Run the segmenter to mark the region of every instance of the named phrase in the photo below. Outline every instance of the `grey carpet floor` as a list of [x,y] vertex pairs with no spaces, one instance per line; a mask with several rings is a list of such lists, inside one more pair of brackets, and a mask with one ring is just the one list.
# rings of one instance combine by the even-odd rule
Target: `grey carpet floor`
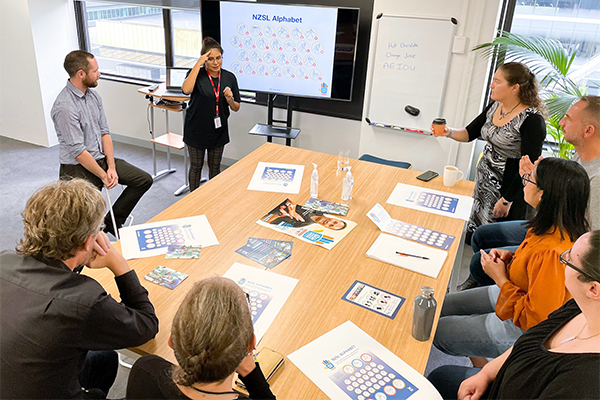
[[[36,189],[51,181],[58,179],[58,146],[46,148],[6,138],[0,136],[0,220],[3,226],[3,233],[0,237],[0,250],[14,249],[23,232],[22,222],[20,214],[27,200]],[[142,198],[132,213],[134,217],[133,224],[142,224],[186,195],[174,196],[173,192],[184,183],[183,156],[172,155],[172,164],[178,171],[157,180],[150,189]],[[115,155],[147,171],[152,172],[152,157],[150,149],[117,142],[114,142]],[[446,356],[433,346],[425,373],[427,374],[438,366],[450,364],[457,365],[470,365],[469,358]],[[129,369],[120,365],[117,379],[109,394],[109,398],[124,398]],[[468,274],[468,263],[473,253],[468,245],[464,252],[458,282],[462,282]],[[158,171],[166,168],[166,153],[157,152]],[[119,187],[115,188],[110,191],[111,198],[114,202],[120,191]],[[412,307],[412,299],[408,299],[405,306]],[[203,178],[208,176],[206,165],[203,171]]]

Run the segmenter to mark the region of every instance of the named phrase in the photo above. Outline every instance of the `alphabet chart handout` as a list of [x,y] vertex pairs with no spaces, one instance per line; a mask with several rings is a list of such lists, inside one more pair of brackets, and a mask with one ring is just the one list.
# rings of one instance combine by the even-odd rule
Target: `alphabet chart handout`
[[473,198],[466,196],[400,183],[399,182],[387,200],[387,203],[421,211],[429,212],[438,215],[446,216],[459,219],[468,220],[473,204]]
[[123,256],[127,259],[150,257],[167,253],[169,246],[175,244],[179,245],[198,246],[206,247],[219,244],[219,243],[205,215],[195,216],[165,221],[161,221],[121,228],[119,231],[121,239],[122,251]]
[[238,284],[247,294],[248,300],[256,337],[258,343],[277,315],[285,303],[298,282],[296,279],[235,262],[223,276],[232,280]]
[[342,324],[289,355],[289,359],[331,399],[340,400],[366,400],[370,399],[381,400],[417,400],[421,399],[433,400],[442,398],[428,380],[349,320]]

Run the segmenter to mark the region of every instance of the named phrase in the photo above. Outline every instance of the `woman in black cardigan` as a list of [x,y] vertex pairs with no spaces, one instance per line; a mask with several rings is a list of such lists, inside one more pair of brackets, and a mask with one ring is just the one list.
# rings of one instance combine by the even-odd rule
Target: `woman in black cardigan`
[[513,347],[480,369],[456,366],[444,366],[436,369],[427,377],[445,399],[477,400],[481,398],[488,399],[600,399],[600,230],[581,235],[570,250],[560,255],[560,260],[565,266],[565,285],[574,298],[551,314],[548,319],[531,328],[519,338]]

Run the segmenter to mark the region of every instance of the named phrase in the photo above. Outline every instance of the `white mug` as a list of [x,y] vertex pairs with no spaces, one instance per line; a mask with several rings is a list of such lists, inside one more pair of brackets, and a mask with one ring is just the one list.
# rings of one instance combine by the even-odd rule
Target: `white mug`
[[457,168],[449,165],[444,167],[443,180],[444,187],[445,186],[450,187],[454,186],[456,182],[460,181],[464,176],[464,173]]

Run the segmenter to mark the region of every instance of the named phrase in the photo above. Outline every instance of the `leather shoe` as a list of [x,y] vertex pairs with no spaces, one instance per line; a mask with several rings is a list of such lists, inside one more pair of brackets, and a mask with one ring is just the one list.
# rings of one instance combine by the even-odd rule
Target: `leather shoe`
[[481,286],[470,274],[469,277],[461,284],[457,286],[457,291],[462,291],[474,288]]

